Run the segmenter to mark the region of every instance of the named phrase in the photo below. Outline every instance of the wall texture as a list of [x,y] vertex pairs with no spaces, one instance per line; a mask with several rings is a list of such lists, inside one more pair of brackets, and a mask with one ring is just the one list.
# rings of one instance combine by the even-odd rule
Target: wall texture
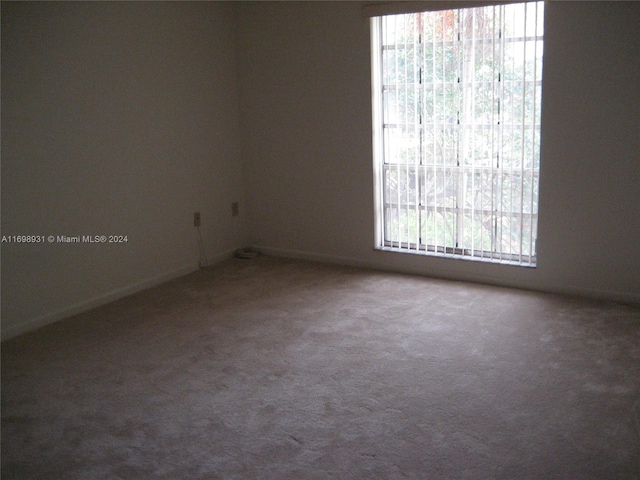
[[236,74],[234,10],[230,3],[132,2],[2,2],[2,235],[128,235],[127,244],[77,244],[47,243],[35,245],[2,244],[2,331],[5,338],[199,267],[198,233],[193,224],[193,211],[201,211],[205,254],[214,259],[245,243],[243,216],[231,217],[230,202],[237,201],[244,207],[239,135],[239,117]]
[[348,2],[257,3],[239,4],[239,77],[241,96],[243,156],[252,213],[251,239],[264,250],[282,255],[312,258],[461,279],[635,301],[640,301],[640,54],[637,33],[640,29],[640,4],[633,2],[546,2],[545,55],[542,116],[542,143],[538,264],[536,269],[374,251],[373,186],[371,159],[370,55],[368,22],[361,16],[361,5]]

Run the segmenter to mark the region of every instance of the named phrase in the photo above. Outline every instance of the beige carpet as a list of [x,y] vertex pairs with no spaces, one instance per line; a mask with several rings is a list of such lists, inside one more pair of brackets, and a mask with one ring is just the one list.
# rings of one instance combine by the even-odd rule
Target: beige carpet
[[253,260],[234,259],[4,343],[2,347],[2,479],[403,479],[640,479],[640,309],[629,306],[477,285],[272,258],[263,256]]

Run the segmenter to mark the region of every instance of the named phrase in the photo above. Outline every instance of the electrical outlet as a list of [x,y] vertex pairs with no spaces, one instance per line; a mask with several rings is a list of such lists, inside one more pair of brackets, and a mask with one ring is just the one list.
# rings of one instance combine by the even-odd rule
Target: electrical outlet
[[239,214],[239,203],[237,202],[232,202],[231,204],[231,208],[232,216],[238,216]]
[[195,227],[199,227],[201,223],[201,219],[200,212],[194,212],[194,225]]

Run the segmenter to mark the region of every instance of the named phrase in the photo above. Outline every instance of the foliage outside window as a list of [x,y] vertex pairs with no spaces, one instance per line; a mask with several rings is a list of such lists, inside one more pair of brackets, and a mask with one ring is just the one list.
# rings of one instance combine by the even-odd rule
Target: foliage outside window
[[372,19],[375,153],[379,228],[378,247],[532,265],[536,263],[535,241],[537,237],[543,23],[543,2],[528,3],[383,16]]

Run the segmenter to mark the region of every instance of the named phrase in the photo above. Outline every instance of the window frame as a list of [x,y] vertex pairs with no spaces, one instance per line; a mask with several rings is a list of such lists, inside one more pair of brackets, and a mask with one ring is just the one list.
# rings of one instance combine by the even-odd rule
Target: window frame
[[[529,254],[496,252],[483,249],[474,252],[466,244],[460,247],[451,245],[430,245],[426,243],[417,245],[397,240],[385,241],[385,180],[384,171],[389,163],[385,164],[383,86],[383,72],[382,14],[376,14],[376,6],[374,6],[371,16],[371,61],[373,162],[374,184],[374,201],[375,249],[470,260],[496,262],[528,267],[535,267],[537,263],[536,238],[532,238]],[[460,10],[512,3],[524,4],[536,0],[523,0],[516,2],[484,2],[479,5],[464,4],[459,7],[449,4],[445,7],[441,5],[432,5],[431,10]],[[541,138],[537,143],[537,170],[535,170],[535,187],[531,186],[538,202],[540,187],[540,148]],[[537,236],[538,213],[536,208],[536,213],[530,212],[532,224]],[[540,132],[542,112],[538,111],[537,124],[532,125]],[[544,30],[544,14],[538,16],[536,5],[536,17]],[[424,8],[418,9],[414,6],[406,13],[415,13],[428,10]],[[543,68],[541,63],[539,76],[534,82],[538,81],[541,85]],[[517,215],[523,216],[524,204],[521,204]],[[536,31],[534,37],[542,37],[542,45],[544,45],[544,32],[541,36]],[[462,165],[461,170],[479,168]],[[537,105],[541,110],[541,93]],[[541,59],[544,59],[543,47],[540,52]],[[434,207],[423,205],[424,210]],[[392,15],[398,15],[395,10]],[[496,167],[489,167],[490,171]],[[410,168],[410,163],[405,168]],[[506,210],[501,209],[500,213]]]

